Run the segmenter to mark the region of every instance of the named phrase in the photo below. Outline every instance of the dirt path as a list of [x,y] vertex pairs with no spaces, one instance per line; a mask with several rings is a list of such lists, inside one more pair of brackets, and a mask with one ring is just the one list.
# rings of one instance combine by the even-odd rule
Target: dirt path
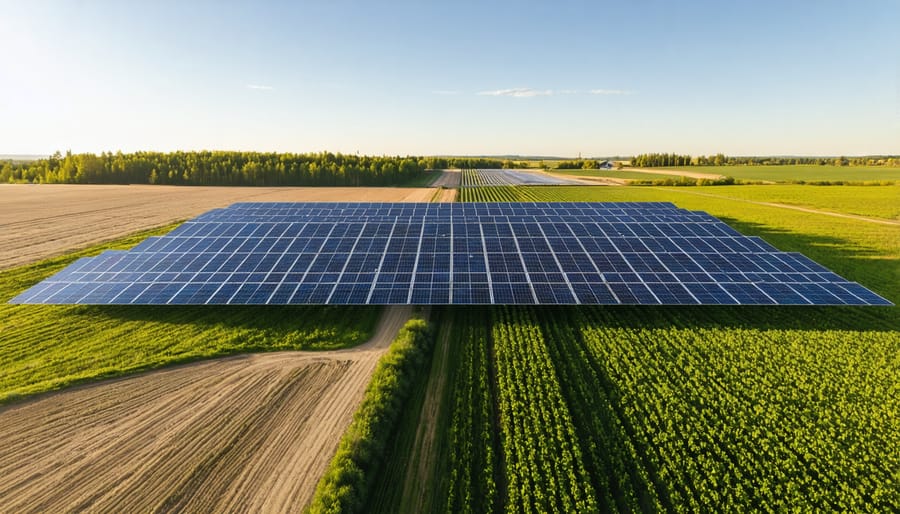
[[367,202],[390,201],[429,201],[434,190],[430,188],[283,188],[87,185],[16,185],[2,184],[0,188],[0,270],[57,255],[93,244],[114,239],[142,230],[189,218],[211,209],[243,201],[354,201]]
[[437,199],[438,202],[445,203],[451,203],[455,202],[458,193],[458,189],[445,189],[440,192],[440,196]]
[[406,474],[403,478],[403,489],[400,507],[400,512],[421,512],[436,511],[435,506],[425,505],[425,501],[432,496],[427,491],[434,486],[434,467],[438,460],[439,449],[435,444],[438,426],[438,415],[441,410],[446,380],[450,344],[449,339],[451,331],[449,327],[444,327],[442,336],[436,343],[435,352],[424,399],[410,458],[406,468]]
[[361,398],[378,360],[412,312],[411,307],[388,307],[372,340],[360,347],[332,352],[284,352],[232,357],[181,366],[47,395],[32,401],[0,409],[0,512],[59,512],[63,511],[144,512],[161,508],[194,511],[300,511],[307,504]]
[[833,212],[781,203],[765,202],[736,198],[722,195],[718,195],[693,191],[687,191],[671,188],[656,188],[671,192],[695,195],[741,202],[771,207],[780,208],[841,218],[850,219],[866,222],[880,224],[895,226],[900,226],[900,221],[876,218],[850,214]]

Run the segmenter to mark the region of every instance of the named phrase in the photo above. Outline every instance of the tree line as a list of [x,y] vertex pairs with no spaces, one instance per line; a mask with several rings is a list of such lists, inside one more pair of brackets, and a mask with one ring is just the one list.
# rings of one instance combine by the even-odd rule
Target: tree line
[[593,159],[575,159],[577,160],[563,161],[559,161],[556,166],[557,169],[599,169],[601,165],[600,161]]
[[54,183],[73,184],[145,184],[223,186],[381,186],[402,184],[415,178],[429,169],[491,167],[501,167],[502,161],[478,158],[407,157],[393,156],[362,156],[325,152],[304,154],[218,151],[179,152],[91,153],[56,153],[48,158],[27,162],[6,162],[0,165],[0,182]]
[[844,156],[832,157],[777,157],[727,156],[721,153],[704,156],[681,155],[673,153],[650,153],[635,155],[631,161],[631,165],[637,167],[706,166],[745,165],[818,165],[851,166],[900,166],[900,156],[880,155],[849,157]]

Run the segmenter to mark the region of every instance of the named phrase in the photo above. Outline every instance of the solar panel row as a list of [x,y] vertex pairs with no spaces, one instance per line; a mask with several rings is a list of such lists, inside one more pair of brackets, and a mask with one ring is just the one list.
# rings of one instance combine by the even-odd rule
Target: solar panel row
[[16,303],[90,304],[704,304],[891,305],[886,300],[855,283],[846,280],[800,254],[780,252],[761,239],[743,236],[709,214],[682,210],[669,203],[365,204],[355,203],[247,203],[207,212],[164,236],[149,238],[130,251],[107,251],[97,257],[82,259],[12,300]]

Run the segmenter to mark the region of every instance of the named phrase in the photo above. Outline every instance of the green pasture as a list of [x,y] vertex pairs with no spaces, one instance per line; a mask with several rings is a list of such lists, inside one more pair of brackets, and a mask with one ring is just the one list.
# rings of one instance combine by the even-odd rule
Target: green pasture
[[876,166],[845,166],[823,165],[771,165],[761,166],[736,165],[732,166],[694,166],[665,168],[670,170],[691,171],[701,173],[719,174],[737,179],[751,181],[792,182],[840,181],[863,182],[900,181],[900,168],[896,167]]

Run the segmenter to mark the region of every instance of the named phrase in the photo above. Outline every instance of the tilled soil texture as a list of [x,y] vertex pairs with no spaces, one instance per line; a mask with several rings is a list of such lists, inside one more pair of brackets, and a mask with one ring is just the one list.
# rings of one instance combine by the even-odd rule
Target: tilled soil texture
[[142,512],[164,510],[216,512],[299,512],[306,506],[360,400],[378,360],[411,314],[410,306],[387,307],[376,333],[368,343],[351,349],[329,352],[286,352],[239,356],[192,364],[72,389],[0,409],[0,512],[61,512],[65,511]]
[[263,202],[287,201],[420,202],[428,202],[434,194],[434,188],[293,188],[207,187],[88,185],[16,185],[0,184],[0,270],[60,254],[96,243],[111,240],[142,230],[193,217],[213,208],[224,207],[236,202],[258,201]]

